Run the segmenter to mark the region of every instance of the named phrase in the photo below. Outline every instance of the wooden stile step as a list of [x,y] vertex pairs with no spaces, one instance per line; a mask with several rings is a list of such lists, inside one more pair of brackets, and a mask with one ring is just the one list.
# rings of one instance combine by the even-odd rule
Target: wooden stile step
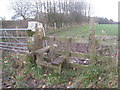
[[66,57],[62,56],[59,57],[50,63],[57,66],[62,63],[64,62],[65,58]]
[[33,52],[35,53],[40,53],[38,54],[44,53],[49,50],[49,46],[35,51]]

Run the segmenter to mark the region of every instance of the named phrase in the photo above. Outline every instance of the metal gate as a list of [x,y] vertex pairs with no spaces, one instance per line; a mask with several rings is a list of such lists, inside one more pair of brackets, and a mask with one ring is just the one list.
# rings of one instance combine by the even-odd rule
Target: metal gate
[[18,29],[15,28],[13,29],[0,29],[0,50],[5,51],[7,51],[12,52],[10,51],[14,52],[18,52],[23,53],[28,52],[27,43],[28,38],[27,31],[29,29],[25,28],[16,28]]

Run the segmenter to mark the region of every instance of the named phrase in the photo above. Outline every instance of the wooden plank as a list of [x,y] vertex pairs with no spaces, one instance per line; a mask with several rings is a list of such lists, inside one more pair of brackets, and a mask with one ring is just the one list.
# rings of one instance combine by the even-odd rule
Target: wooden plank
[[[78,52],[72,52],[72,51],[68,54],[70,54],[70,57],[80,57],[85,58],[89,58],[89,54],[86,54]],[[56,53],[63,55],[67,54],[66,53],[66,51],[62,50],[58,50],[58,52]]]
[[84,65],[72,63],[69,63],[69,67],[76,68],[82,70],[88,68],[89,65]]
[[[67,37],[65,37],[55,36],[55,40],[58,41],[67,41],[68,40]],[[76,37],[75,37],[73,38],[71,38],[71,42],[76,42],[80,39]],[[52,39],[52,36],[43,36],[45,37],[41,37],[45,40],[50,40],[51,37]]]
[[55,39],[57,41],[63,41],[64,42],[65,41],[66,43],[67,39],[66,37],[60,37],[56,36]]
[[38,54],[44,53],[49,50],[49,46],[42,48],[35,51],[33,52],[38,53],[40,53]]
[[72,36],[71,41],[72,42],[78,42],[79,38],[75,37],[73,38]]
[[54,65],[52,65],[52,64],[45,61],[36,60],[37,65],[38,65],[42,66],[40,65],[51,68],[58,69],[58,67]]
[[65,55],[66,53],[66,51],[64,50],[57,49],[59,50],[55,50],[56,53],[61,55]]
[[62,63],[64,62],[65,58],[66,57],[61,56],[59,57],[50,63],[57,66]]
[[97,60],[104,60],[109,59],[107,60],[116,59],[115,57],[105,56],[97,56]]
[[90,57],[89,54],[82,53],[76,52],[71,52],[71,57],[78,57],[85,58],[89,58]]
[[48,36],[43,36],[42,39],[45,40],[50,40],[50,37]]
[[[110,42],[103,41],[99,41],[99,45],[110,46],[118,46],[117,41],[113,42],[108,41]],[[114,44],[115,42],[116,44],[117,45]]]

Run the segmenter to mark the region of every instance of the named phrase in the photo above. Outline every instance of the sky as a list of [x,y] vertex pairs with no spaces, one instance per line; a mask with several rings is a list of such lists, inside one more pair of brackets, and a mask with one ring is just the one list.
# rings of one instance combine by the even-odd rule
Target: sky
[[[114,21],[118,21],[118,3],[120,0],[84,0],[88,2],[92,5],[92,16],[105,17],[107,17],[109,19],[113,19]],[[0,17],[4,17],[8,20],[12,19],[11,18],[14,14],[14,12],[10,9],[11,3],[12,2],[14,2],[14,0],[0,0]]]
[[85,0],[88,1],[92,6],[93,12],[92,16],[106,17],[109,19],[114,19],[112,20],[118,21],[118,3],[120,0]]

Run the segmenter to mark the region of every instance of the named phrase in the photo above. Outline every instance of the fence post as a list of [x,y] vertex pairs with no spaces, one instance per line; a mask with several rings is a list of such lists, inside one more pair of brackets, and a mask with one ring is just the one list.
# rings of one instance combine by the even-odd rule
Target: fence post
[[54,58],[54,45],[53,47],[55,39],[55,38],[56,37],[52,36],[51,35],[49,44],[50,48],[50,55],[49,55],[51,59],[52,62]]
[[69,62],[71,51],[71,38],[67,38],[66,47],[66,65],[67,63],[66,67],[69,68]]
[[42,35],[42,30],[41,32],[40,27],[39,29],[37,23],[36,25],[36,30],[34,36],[35,34],[34,39],[34,50],[39,50],[37,49],[43,48],[43,44]]
[[[38,29],[38,25],[36,23],[36,30],[34,36],[34,40],[33,51],[35,51],[39,49],[43,48],[43,42],[42,37],[43,33],[42,35],[42,31],[39,27]],[[43,54],[35,56],[37,55],[35,54],[33,54],[33,59],[35,60],[39,60],[39,58],[42,62],[43,58]]]
[[90,33],[89,42],[89,46],[90,60],[90,64],[92,64],[95,60],[96,55],[96,51],[95,48],[96,50],[95,39],[95,30],[94,25],[95,23],[94,18],[91,18],[90,21]]

